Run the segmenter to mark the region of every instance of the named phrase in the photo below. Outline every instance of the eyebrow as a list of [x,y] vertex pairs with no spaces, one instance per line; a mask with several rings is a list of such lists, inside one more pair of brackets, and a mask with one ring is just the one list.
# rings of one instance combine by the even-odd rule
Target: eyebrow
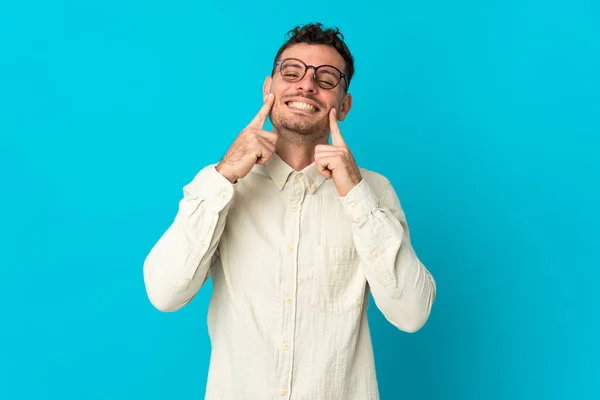
[[294,66],[295,66],[299,67],[303,65],[302,64],[295,60],[291,60],[287,62],[286,65],[291,66],[289,65]]
[[[325,69],[320,69],[319,71],[321,74],[326,73],[324,74],[329,74],[333,76],[334,76],[340,73],[339,72],[335,70],[331,71],[333,70]],[[335,71],[335,74],[334,72]]]

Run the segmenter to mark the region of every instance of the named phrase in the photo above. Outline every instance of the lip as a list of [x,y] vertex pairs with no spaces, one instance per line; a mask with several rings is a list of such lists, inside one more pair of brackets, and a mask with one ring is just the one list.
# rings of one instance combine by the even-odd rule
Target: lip
[[302,111],[306,111],[308,110],[303,110],[288,106],[290,102],[300,102],[308,104],[312,106],[317,110],[313,111],[307,111],[311,113],[316,113],[321,111],[321,108],[317,103],[306,98],[300,97],[295,97],[293,98],[289,98],[284,101],[284,104],[290,108],[296,110]]

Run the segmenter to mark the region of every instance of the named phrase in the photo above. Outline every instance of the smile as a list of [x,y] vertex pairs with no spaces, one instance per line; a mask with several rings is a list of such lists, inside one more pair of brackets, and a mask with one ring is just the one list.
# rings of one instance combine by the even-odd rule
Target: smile
[[303,110],[314,112],[319,110],[318,108],[310,104],[305,103],[301,102],[291,101],[293,102],[287,102],[286,104],[290,107]]

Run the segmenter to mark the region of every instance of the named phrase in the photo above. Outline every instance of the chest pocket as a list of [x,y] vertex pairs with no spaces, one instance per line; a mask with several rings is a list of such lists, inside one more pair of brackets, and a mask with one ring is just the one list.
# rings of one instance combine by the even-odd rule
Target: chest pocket
[[327,313],[341,315],[359,309],[363,305],[366,286],[366,279],[360,267],[358,255],[354,247],[335,247],[319,246],[315,255],[311,293],[311,305],[319,310]]

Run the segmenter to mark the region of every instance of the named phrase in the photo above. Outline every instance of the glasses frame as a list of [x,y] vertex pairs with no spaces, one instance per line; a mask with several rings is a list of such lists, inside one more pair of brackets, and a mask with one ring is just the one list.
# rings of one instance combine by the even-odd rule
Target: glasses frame
[[[274,69],[279,65],[279,71],[283,79],[288,82],[298,82],[302,80],[310,68],[314,70],[313,78],[319,87],[326,90],[332,90],[337,87],[343,78],[346,86],[346,91],[348,88],[348,80],[346,75],[336,67],[331,65],[321,65],[317,66],[309,65],[299,59],[295,58],[288,58],[281,60],[274,63]],[[336,84],[332,87],[322,87],[317,78],[317,71],[323,67],[329,67],[334,69],[339,72],[340,78]],[[304,74],[299,78],[293,81],[288,80],[283,74],[281,67],[283,63],[291,60],[296,61],[300,63],[305,66]]]

